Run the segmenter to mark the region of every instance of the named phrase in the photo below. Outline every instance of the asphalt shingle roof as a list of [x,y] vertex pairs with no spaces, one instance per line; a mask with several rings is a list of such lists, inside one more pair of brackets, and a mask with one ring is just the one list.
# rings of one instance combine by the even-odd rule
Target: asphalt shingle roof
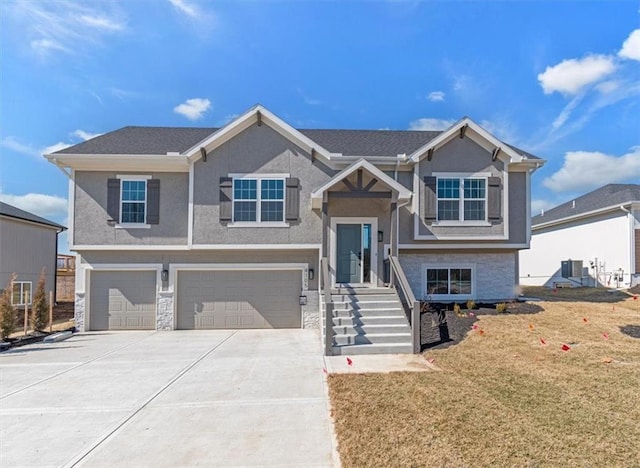
[[58,228],[65,230],[66,227],[33,214],[3,202],[0,202],[0,215],[18,219],[20,219],[36,223],[50,226]]
[[[214,128],[170,127],[149,127],[127,126],[59,151],[55,154],[147,154],[162,155],[172,152],[182,153],[208,137],[218,129]],[[441,133],[440,131],[357,130],[313,129],[301,129],[299,131],[332,153],[340,153],[347,156],[396,156],[400,154],[409,154],[426,144]],[[536,157],[516,148],[512,148],[526,157],[537,159]]]
[[[634,184],[609,184],[558,206],[532,218],[532,226],[534,227],[541,224],[556,221],[594,211],[611,206],[626,204],[630,202],[640,202],[640,185]],[[575,201],[575,209],[573,206]]]
[[147,154],[162,155],[171,152],[184,152],[213,133],[218,129],[212,128],[168,127],[146,127],[128,126],[117,130],[104,134],[81,143],[56,152],[56,154]]

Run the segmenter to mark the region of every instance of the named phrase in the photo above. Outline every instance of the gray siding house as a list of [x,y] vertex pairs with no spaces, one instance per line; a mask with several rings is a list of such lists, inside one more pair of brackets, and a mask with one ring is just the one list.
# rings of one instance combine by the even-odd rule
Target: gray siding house
[[327,354],[353,353],[412,352],[419,350],[419,301],[504,300],[514,298],[518,275],[518,250],[529,247],[530,174],[545,161],[502,142],[466,117],[445,131],[296,130],[259,104],[220,129],[125,127],[45,157],[66,171],[70,179],[70,249],[78,253],[76,284],[76,326],[81,330],[127,329],[270,328],[293,327],[320,328]]
[[53,222],[0,201],[0,288],[5,288],[8,284],[13,273],[17,275],[13,285],[12,301],[16,305],[31,304],[31,297],[35,290],[41,271],[45,268],[47,295],[50,290],[55,293],[56,281],[57,235],[67,228]]

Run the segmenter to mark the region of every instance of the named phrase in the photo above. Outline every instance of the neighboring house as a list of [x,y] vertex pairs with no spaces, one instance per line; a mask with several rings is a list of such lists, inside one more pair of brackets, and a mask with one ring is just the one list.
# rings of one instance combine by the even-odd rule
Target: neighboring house
[[466,117],[445,131],[297,130],[261,106],[256,106],[220,129],[127,127],[45,156],[66,171],[70,179],[70,249],[78,253],[76,268],[76,325],[80,330],[319,327],[324,332],[326,353],[412,351],[419,347],[419,314],[415,300],[466,301],[469,297],[479,301],[507,300],[515,296],[518,251],[529,246],[530,174],[545,161],[502,142]]
[[75,255],[58,254],[57,259],[56,290],[56,302],[73,302],[75,299]]
[[12,300],[14,305],[23,306],[31,303],[31,299],[36,287],[41,271],[45,267],[46,290],[55,292],[56,282],[56,262],[58,234],[67,228],[58,224],[0,201],[0,288],[4,288],[9,284],[12,274],[16,273],[16,278],[13,284]]
[[532,220],[532,237],[530,250],[520,251],[520,281],[522,285],[569,286],[593,286],[597,284],[613,287],[630,287],[640,282],[640,184],[610,184],[537,215]]

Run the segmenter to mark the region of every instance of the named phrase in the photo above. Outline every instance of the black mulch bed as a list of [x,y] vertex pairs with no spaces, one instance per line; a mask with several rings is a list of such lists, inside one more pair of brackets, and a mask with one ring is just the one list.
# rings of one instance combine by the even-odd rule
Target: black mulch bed
[[0,351],[4,351],[9,349],[26,345],[43,341],[45,337],[46,337],[52,334],[64,332],[68,331],[75,332],[75,327],[71,327],[64,330],[58,330],[52,333],[44,332],[32,332],[26,335],[12,338],[6,338],[4,342],[0,342]]
[[640,325],[628,325],[620,327],[620,331],[625,334],[631,337],[635,338],[640,339]]
[[[434,303],[421,302],[421,344],[422,350],[431,349],[442,349],[460,343],[471,329],[473,324],[478,320],[478,315],[498,315],[495,304],[477,304],[473,310],[466,310],[465,305],[461,306],[462,310],[460,316],[453,311],[453,304]],[[501,314],[536,314],[544,309],[536,304],[524,302],[514,302],[508,304],[508,310]]]

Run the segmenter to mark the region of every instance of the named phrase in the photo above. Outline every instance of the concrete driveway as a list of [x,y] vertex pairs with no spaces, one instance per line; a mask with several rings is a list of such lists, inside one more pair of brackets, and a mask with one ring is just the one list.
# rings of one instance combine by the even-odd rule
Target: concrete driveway
[[320,341],[317,331],[299,330],[245,330],[237,331],[112,332],[80,334],[60,343],[30,345],[0,354],[0,466],[172,466],[335,466],[339,463],[335,454]]

